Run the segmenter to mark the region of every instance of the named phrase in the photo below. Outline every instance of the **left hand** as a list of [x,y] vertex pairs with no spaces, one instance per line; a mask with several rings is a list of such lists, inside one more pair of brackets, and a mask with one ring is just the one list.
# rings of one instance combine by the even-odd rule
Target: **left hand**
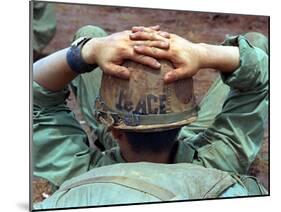
[[130,40],[131,31],[122,31],[124,32],[115,33],[106,37],[98,38],[93,38],[83,46],[82,51],[82,56],[85,61],[90,64],[96,64],[100,66],[105,73],[119,77],[125,79],[129,79],[130,71],[126,67],[122,66],[123,62],[128,59],[142,64],[147,65],[155,69],[160,69],[160,63],[154,58],[150,56],[137,53],[133,47],[138,45],[143,46],[147,46],[152,47],[158,49],[165,49],[169,48],[169,40],[165,38],[160,35],[155,34],[149,38],[134,40]]

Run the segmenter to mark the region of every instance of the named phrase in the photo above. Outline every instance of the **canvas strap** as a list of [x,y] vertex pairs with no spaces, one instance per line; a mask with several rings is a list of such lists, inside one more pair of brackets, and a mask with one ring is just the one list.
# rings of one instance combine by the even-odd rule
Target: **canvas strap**
[[220,179],[204,194],[202,198],[216,198],[224,191],[231,186],[236,183],[235,179],[232,178],[229,174],[225,173],[223,173]]
[[247,190],[250,196],[251,195],[268,195],[268,191],[266,189],[259,181],[256,177],[246,175],[242,175],[232,174],[232,177],[236,179],[240,184],[240,185],[244,186]]
[[98,183],[111,183],[120,185],[124,186],[143,192],[147,193],[163,201],[167,201],[170,200],[176,196],[174,193],[166,189],[154,184],[149,183],[139,179],[130,178],[123,176],[101,176],[97,177],[94,177],[85,179],[78,182],[75,182],[69,185],[63,186],[58,190],[61,191],[66,191],[75,187],[76,187],[87,184]]

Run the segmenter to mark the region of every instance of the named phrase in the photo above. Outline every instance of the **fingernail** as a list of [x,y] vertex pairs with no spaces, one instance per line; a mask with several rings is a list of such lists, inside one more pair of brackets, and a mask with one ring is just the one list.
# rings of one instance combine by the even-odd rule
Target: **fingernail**
[[149,27],[154,30],[159,30],[160,28],[160,26],[158,25],[154,25],[156,26]]
[[163,37],[169,38],[170,34],[166,32],[160,32],[159,34]]
[[169,43],[167,42],[161,42],[162,47],[168,47],[169,45]]
[[160,68],[161,66],[162,65],[158,62],[154,62],[154,64],[156,68]]

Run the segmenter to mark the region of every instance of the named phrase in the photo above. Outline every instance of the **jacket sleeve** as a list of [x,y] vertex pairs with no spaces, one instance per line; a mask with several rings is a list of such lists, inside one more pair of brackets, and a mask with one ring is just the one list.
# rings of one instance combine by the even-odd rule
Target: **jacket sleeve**
[[91,167],[98,163],[101,159],[105,157],[98,149],[90,149],[86,133],[85,133],[76,119],[73,112],[66,106],[66,99],[69,95],[69,91],[67,88],[57,92],[51,92],[42,87],[37,83],[33,81],[33,128],[32,151],[33,175],[44,178],[51,182],[53,184],[58,187],[66,180],[85,172]]
[[212,167],[226,171],[234,172],[243,174],[247,172],[248,168],[255,158],[261,147],[263,139],[264,127],[268,113],[268,56],[264,51],[251,45],[244,36],[240,36],[229,38],[224,45],[235,45],[239,46],[240,56],[240,67],[231,74],[227,75],[221,74],[222,81],[230,87],[230,91],[223,105],[221,113],[216,116],[214,121],[209,128],[189,141],[196,151],[193,162],[208,167]]

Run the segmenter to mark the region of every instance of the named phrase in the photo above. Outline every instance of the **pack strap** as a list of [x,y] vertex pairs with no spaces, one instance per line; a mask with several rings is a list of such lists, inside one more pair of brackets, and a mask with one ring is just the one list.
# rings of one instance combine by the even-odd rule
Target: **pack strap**
[[172,192],[166,189],[154,184],[149,183],[139,179],[130,178],[123,176],[102,176],[98,177],[94,177],[82,180],[78,182],[75,182],[69,185],[63,186],[58,190],[61,191],[66,191],[68,190],[82,185],[96,183],[111,183],[120,185],[146,193],[147,193],[163,201],[168,201],[175,197],[176,195]]
[[236,183],[235,179],[232,178],[231,175],[227,174],[228,173],[223,173],[220,177],[218,181],[204,194],[202,198],[215,198],[219,196],[223,191],[231,186]]
[[268,191],[267,190],[256,177],[252,176],[244,175],[239,175],[233,174],[232,176],[243,186],[246,188],[250,196],[251,195],[268,195]]

